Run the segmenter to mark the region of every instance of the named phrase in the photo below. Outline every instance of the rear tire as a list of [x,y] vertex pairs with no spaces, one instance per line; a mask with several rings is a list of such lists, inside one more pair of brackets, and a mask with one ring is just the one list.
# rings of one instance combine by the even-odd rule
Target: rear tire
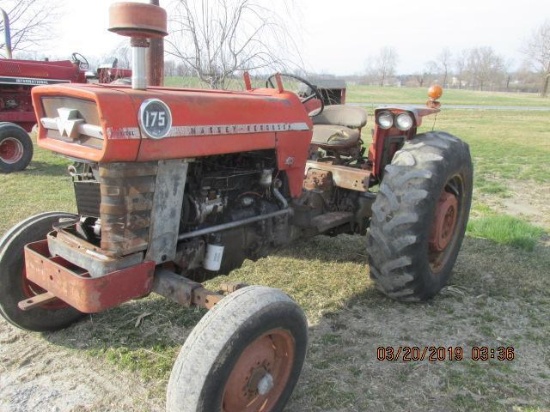
[[12,123],[5,122],[0,124],[0,171],[4,173],[9,173],[23,170],[27,167],[31,160],[33,155],[33,143],[28,133],[21,127]]
[[225,298],[201,319],[184,344],[172,370],[167,391],[167,412],[209,412],[214,411],[235,412],[251,412],[261,410],[265,412],[281,411],[287,402],[298,380],[305,357],[307,344],[307,322],[301,308],[281,290],[258,286],[252,286],[237,290]]
[[18,306],[18,302],[44,292],[41,288],[26,279],[25,272],[24,246],[29,243],[44,239],[54,223],[58,222],[60,218],[75,218],[74,214],[59,212],[45,212],[31,217],[19,223],[6,233],[0,240],[0,313],[8,322],[22,329],[33,331],[53,331],[65,328],[85,315],[60,300],[49,303],[39,308],[23,311]]
[[436,295],[447,283],[463,240],[471,204],[473,171],[468,145],[452,135],[442,132],[432,132],[419,135],[405,144],[395,155],[390,165],[386,166],[379,192],[372,208],[373,213],[368,234],[368,252],[371,276],[380,290],[388,296],[397,300],[410,301],[426,300]]

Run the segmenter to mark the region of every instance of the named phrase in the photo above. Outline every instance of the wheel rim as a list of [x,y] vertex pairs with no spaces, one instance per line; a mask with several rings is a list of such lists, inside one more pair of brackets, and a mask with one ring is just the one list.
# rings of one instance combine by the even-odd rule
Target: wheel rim
[[247,346],[238,359],[226,383],[223,393],[223,412],[241,412],[256,411],[267,412],[272,410],[285,389],[289,380],[295,357],[295,346],[294,339],[288,330],[277,329],[268,332],[259,337]]
[[24,151],[24,147],[20,141],[12,137],[8,137],[0,142],[0,158],[4,163],[11,164],[17,163],[23,157]]
[[433,272],[437,274],[445,265],[451,253],[450,252],[453,248],[456,231],[460,217],[461,211],[460,203],[462,198],[463,188],[462,180],[458,176],[449,180],[445,186],[437,202],[435,214],[429,241],[430,266]]

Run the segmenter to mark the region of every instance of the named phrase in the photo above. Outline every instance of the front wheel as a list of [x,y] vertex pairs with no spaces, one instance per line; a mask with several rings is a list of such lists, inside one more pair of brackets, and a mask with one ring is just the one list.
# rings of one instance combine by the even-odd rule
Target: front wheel
[[372,217],[367,241],[371,276],[380,290],[391,298],[407,301],[426,300],[436,295],[448,282],[464,236],[472,199],[473,169],[468,145],[452,135],[442,132],[432,132],[419,135],[405,144],[395,155],[390,165],[386,166],[379,192],[372,208]]
[[32,158],[34,147],[33,149],[32,141],[28,133],[22,127],[12,123],[0,123],[0,172],[6,173],[17,172],[26,168],[29,164]]
[[68,326],[85,315],[58,299],[38,308],[22,311],[18,306],[18,302],[43,293],[43,289],[26,278],[25,269],[24,246],[29,243],[44,239],[47,233],[52,230],[52,225],[64,218],[74,218],[75,215],[62,212],[46,212],[29,218],[19,223],[6,233],[0,240],[0,313],[8,322],[22,329],[33,331],[54,331]]
[[289,398],[299,377],[306,353],[307,341],[307,322],[301,308],[280,290],[259,286],[252,286],[238,290],[225,298],[201,319],[184,344],[172,370],[167,391],[167,412],[201,412],[222,411],[226,412],[281,411]]

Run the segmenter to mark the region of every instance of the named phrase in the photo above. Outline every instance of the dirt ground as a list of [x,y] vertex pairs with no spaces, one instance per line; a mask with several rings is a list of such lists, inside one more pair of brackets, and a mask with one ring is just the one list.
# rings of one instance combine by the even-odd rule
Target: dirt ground
[[51,344],[41,334],[22,331],[8,324],[4,319],[0,319],[0,411],[9,412],[47,411],[51,412],[118,411],[164,411],[164,399],[154,399],[150,397],[151,389],[138,379],[135,374],[114,369],[111,365],[96,360],[86,356],[82,353]]
[[550,229],[550,183],[538,184],[527,182],[514,182],[508,185],[509,191],[509,195],[504,198],[485,195],[479,195],[479,201],[488,205],[492,208],[508,215],[524,219],[535,225],[540,226],[548,230]]

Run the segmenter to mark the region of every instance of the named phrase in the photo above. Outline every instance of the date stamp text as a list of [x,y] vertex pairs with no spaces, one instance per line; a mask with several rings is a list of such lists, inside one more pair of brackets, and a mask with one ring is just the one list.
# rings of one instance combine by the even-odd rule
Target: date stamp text
[[493,360],[500,361],[513,361],[515,357],[514,347],[510,346],[500,346],[496,347],[482,346],[473,346],[468,350],[460,346],[378,346],[376,350],[376,357],[378,361],[401,362],[411,362],[426,361],[433,362],[470,360],[477,361],[489,361]]

